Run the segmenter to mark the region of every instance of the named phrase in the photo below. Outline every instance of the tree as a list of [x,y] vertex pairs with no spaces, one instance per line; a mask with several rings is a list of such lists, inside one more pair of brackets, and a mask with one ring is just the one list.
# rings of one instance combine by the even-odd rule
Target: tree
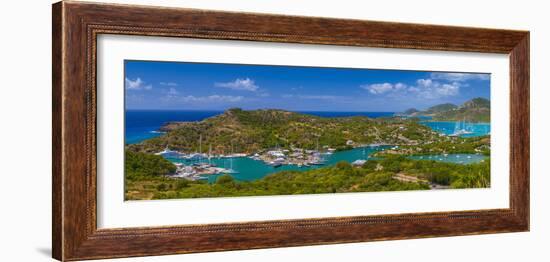
[[225,175],[219,176],[216,180],[216,184],[225,185],[229,184],[233,184],[234,182],[234,178],[231,176],[227,174],[223,174]]

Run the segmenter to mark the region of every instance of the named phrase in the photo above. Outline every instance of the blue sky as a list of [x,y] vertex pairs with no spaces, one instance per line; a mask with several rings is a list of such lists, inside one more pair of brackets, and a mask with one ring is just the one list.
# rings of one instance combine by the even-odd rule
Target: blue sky
[[388,112],[397,112],[412,108],[423,109],[441,103],[450,103],[459,104],[476,97],[490,98],[490,74],[387,70],[281,66],[199,63],[137,61],[127,60],[125,64],[125,92],[127,109],[188,110],[223,110],[233,107],[252,109],[272,108],[296,111]]

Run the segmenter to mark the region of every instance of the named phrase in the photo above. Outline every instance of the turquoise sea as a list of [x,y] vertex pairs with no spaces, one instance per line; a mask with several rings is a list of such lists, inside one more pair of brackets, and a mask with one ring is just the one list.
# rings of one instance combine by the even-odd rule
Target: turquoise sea
[[[217,166],[238,171],[232,175],[236,180],[247,181],[259,179],[269,174],[285,170],[307,170],[335,164],[343,160],[351,162],[358,160],[368,160],[373,153],[387,148],[387,146],[378,146],[376,147],[363,147],[345,151],[335,152],[330,155],[324,155],[325,164],[306,167],[300,167],[293,165],[286,165],[275,167],[268,165],[261,161],[245,157],[221,158],[213,158],[209,161]],[[137,143],[141,141],[162,134],[155,131],[165,123],[171,121],[200,121],[206,118],[222,113],[221,111],[127,111],[125,125],[126,129],[126,143]],[[465,131],[459,136],[467,137],[480,136],[490,134],[490,123],[435,122],[431,121],[422,121],[421,123],[440,133],[448,135],[457,134],[457,131]],[[467,164],[483,161],[486,157],[482,155],[468,154],[452,154],[447,156],[440,155],[426,156],[410,156],[415,159],[431,160]],[[359,115],[371,117],[380,117],[393,116],[393,112],[302,112],[323,117],[332,117],[355,116]],[[166,157],[171,161],[176,163],[193,164],[188,160]],[[217,175],[207,177],[210,182],[216,181]],[[208,162],[205,158],[202,162]]]
[[490,123],[467,123],[461,122],[439,121],[423,121],[419,123],[427,126],[431,128],[435,131],[447,135],[451,135],[463,130],[468,131],[464,134],[459,135],[462,137],[472,137],[481,136],[485,135],[490,134]]
[[[238,173],[231,174],[235,179],[243,181],[249,181],[258,179],[272,173],[287,170],[308,170],[326,166],[333,165],[343,160],[350,162],[361,159],[364,160],[368,160],[370,155],[378,151],[388,148],[388,146],[379,146],[375,147],[367,147],[357,148],[350,150],[335,152],[330,155],[324,155],[325,164],[306,167],[299,167],[296,165],[283,165],[279,167],[274,167],[266,164],[262,161],[252,159],[248,157],[219,158],[203,159],[200,162],[209,162],[216,165],[216,166],[237,171]],[[175,158],[166,158],[175,163],[182,163],[187,165],[199,162],[181,159]],[[214,175],[215,176],[209,176],[209,181],[212,182],[218,177]]]
[[432,160],[441,162],[445,162],[463,164],[467,164],[476,163],[484,161],[487,157],[487,156],[480,154],[449,154],[447,155],[430,155],[416,156],[412,156],[408,157],[411,159],[420,160]]

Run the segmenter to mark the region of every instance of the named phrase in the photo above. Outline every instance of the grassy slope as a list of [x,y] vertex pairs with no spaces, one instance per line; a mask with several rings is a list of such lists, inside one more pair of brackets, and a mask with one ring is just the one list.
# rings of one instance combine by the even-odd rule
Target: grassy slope
[[432,112],[433,120],[440,121],[457,121],[480,122],[490,122],[490,101],[486,99],[482,98],[475,98],[468,101],[459,107],[453,107],[449,105],[444,104],[440,107],[438,107],[438,111]]
[[159,151],[168,146],[172,149],[187,152],[197,152],[199,148],[199,139],[202,135],[202,152],[206,152],[211,144],[212,152],[217,154],[240,153],[252,153],[278,146],[287,148],[291,146],[308,149],[315,149],[318,141],[320,147],[326,145],[339,149],[346,149],[346,140],[352,140],[358,144],[376,143],[405,144],[413,140],[437,139],[435,134],[430,129],[411,120],[383,119],[372,119],[365,117],[352,117],[326,118],[278,110],[264,110],[246,111],[238,109],[231,109],[220,115],[197,122],[189,122],[171,123],[162,128],[168,132],[162,136],[144,141],[142,143],[128,146],[130,150],[150,153]]
[[[402,121],[393,119],[375,120],[363,117],[337,118],[324,118],[275,110],[247,111],[233,109],[221,115],[200,122],[190,123],[173,123],[167,126],[168,133],[164,136],[149,140],[141,144],[130,146],[126,158],[126,199],[188,198],[203,197],[268,195],[349,192],[390,191],[428,189],[428,185],[424,183],[395,180],[396,175],[414,176],[422,180],[458,188],[489,187],[489,161],[481,164],[463,165],[406,159],[398,154],[413,154],[451,153],[455,152],[472,153],[477,149],[486,154],[489,152],[489,137],[471,138],[456,138],[440,137],[427,128],[413,121]],[[158,156],[133,152],[138,151],[154,152],[168,145],[173,149],[190,151],[198,149],[198,138],[202,133],[203,145],[214,144],[218,153],[229,152],[230,144],[234,144],[235,152],[251,152],[276,145],[285,146],[293,145],[304,148],[314,148],[318,137],[321,145],[327,144],[336,147],[341,147],[348,138],[361,143],[381,142],[394,143],[403,143],[413,141],[422,142],[417,145],[402,145],[394,154],[382,153],[384,159],[377,161],[371,160],[363,167],[355,168],[344,162],[337,165],[303,172],[297,171],[279,172],[253,182],[236,182],[229,177],[225,177],[213,185],[202,182],[168,178],[163,175],[173,172],[175,168],[172,164]]]
[[147,180],[132,181],[127,184],[126,199],[156,199],[243,196],[309,194],[322,193],[363,192],[388,191],[419,190],[429,189],[429,184],[422,182],[404,182],[393,178],[398,174],[416,177],[422,180],[449,186],[453,188],[465,188],[488,187],[490,183],[490,162],[468,165],[463,165],[430,161],[411,160],[404,157],[393,156],[380,160],[371,160],[361,167],[352,167],[348,162],[341,162],[336,165],[307,171],[282,171],[251,182],[236,182],[229,176],[220,176],[215,184],[208,184],[204,182],[152,177]]

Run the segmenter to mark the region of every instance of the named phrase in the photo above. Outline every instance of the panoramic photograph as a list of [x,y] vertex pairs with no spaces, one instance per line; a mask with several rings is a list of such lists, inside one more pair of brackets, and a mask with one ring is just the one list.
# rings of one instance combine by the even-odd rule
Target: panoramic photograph
[[124,80],[125,100],[125,200],[175,199],[366,192],[490,188],[490,121],[490,74],[475,73],[262,65],[126,60]]

